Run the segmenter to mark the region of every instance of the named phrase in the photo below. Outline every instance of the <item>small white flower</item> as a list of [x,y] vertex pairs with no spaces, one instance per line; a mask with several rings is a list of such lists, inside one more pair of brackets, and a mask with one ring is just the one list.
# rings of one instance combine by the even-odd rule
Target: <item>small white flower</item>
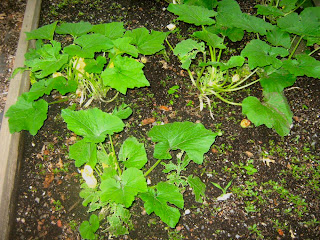
[[166,26],[169,31],[173,31],[176,27],[176,25],[171,23],[172,24],[170,24]]
[[83,178],[86,182],[89,188],[95,188],[97,184],[97,181],[93,174],[93,170],[90,165],[85,165],[84,169],[81,170],[81,173]]
[[232,78],[232,82],[236,82],[239,81],[240,77],[239,74],[235,74]]
[[53,73],[52,77],[55,78],[63,75],[62,74],[61,72],[56,72],[54,73]]

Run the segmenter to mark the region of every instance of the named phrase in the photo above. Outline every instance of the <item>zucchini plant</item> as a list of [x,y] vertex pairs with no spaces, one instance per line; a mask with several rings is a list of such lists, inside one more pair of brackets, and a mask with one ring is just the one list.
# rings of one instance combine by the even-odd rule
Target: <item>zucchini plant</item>
[[[180,42],[174,48],[168,43],[173,52],[181,62],[181,67],[188,72],[193,86],[199,91],[200,111],[206,102],[209,107],[211,117],[214,117],[211,108],[211,101],[210,96],[214,96],[229,104],[242,106],[242,112],[257,126],[264,124],[269,128],[273,128],[279,135],[284,136],[289,134],[293,115],[284,93],[284,89],[293,85],[299,76],[305,76],[319,78],[320,74],[320,62],[313,57],[315,52],[319,50],[320,36],[320,7],[307,7],[299,14],[295,12],[296,2],[281,1],[282,10],[277,11],[273,8],[257,6],[259,14],[277,17],[274,24],[264,19],[242,12],[237,2],[233,0],[211,1],[195,1],[189,0],[180,5],[170,3],[167,10],[178,16],[177,20],[197,26],[200,31],[195,31],[190,38]],[[229,99],[229,93],[249,87],[258,81],[263,89],[263,97],[261,101],[253,96],[246,97],[240,104]],[[237,43],[242,40],[245,32],[253,33],[256,37],[246,44],[240,55],[231,56],[228,60],[222,60],[224,56],[224,51],[229,50],[226,39]],[[308,48],[302,53],[296,51],[303,40]],[[258,78],[253,81],[253,77]]]
[[[55,22],[27,33],[27,40],[36,40],[36,47],[25,54],[25,67],[16,69],[14,75],[20,71],[30,71],[32,85],[30,91],[22,94],[14,105],[10,107],[6,114],[9,119],[10,133],[26,130],[35,135],[43,124],[47,117],[48,105],[75,98],[80,106],[84,103],[84,107],[88,107],[93,100],[110,102],[120,93],[125,95],[128,89],[150,86],[143,72],[144,63],[138,61],[139,55],[151,55],[163,49],[163,42],[168,33],[154,31],[150,32],[144,27],[126,31],[122,22],[116,22],[94,25],[87,22],[71,23],[63,23],[59,25]],[[62,95],[69,95],[57,101],[49,103],[43,99],[37,100],[44,95],[50,95],[54,89]],[[114,97],[108,93],[111,89],[117,90]],[[61,42],[53,39],[64,39]]]
[[[130,116],[131,112],[126,108],[109,115],[96,108],[85,110],[75,111],[68,109],[62,110],[62,117],[67,124],[67,128],[83,138],[70,147],[70,158],[74,159],[76,167],[82,168],[81,172],[85,181],[81,186],[80,195],[83,199],[83,205],[89,207],[88,212],[95,213],[90,216],[90,221],[84,221],[80,226],[81,236],[86,239],[96,239],[96,232],[99,228],[106,229],[111,236],[116,236],[127,234],[131,228],[130,213],[129,208],[133,205],[136,198],[142,199],[147,214],[155,213],[165,224],[174,229],[180,218],[179,209],[184,209],[184,201],[182,191],[184,187],[189,186],[193,191],[197,202],[202,202],[205,197],[205,184],[195,175],[184,176],[182,172],[185,171],[191,160],[200,165],[203,161],[203,155],[208,151],[220,132],[215,133],[207,129],[201,124],[196,124],[189,122],[176,122],[163,125],[155,126],[149,131],[148,135],[155,144],[153,156],[157,161],[147,170],[145,166],[148,161],[146,151],[143,144],[133,137],[127,138],[118,150],[118,155],[112,136],[116,133],[123,131],[125,125],[121,120]],[[152,173],[159,164],[167,160],[171,161],[163,164],[165,168],[162,172],[169,173],[166,181],[161,181],[148,186],[148,179],[153,184]],[[172,153],[178,153],[174,157]]]

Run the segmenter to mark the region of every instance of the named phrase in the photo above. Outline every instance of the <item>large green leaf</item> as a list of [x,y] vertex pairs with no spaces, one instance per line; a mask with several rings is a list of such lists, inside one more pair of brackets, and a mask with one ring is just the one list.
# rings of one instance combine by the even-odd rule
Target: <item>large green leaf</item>
[[277,21],[277,25],[288,32],[293,33],[299,35],[320,37],[320,7],[315,7],[311,8],[307,8],[302,11],[300,15],[299,15],[295,12],[289,14],[284,17],[278,19]]
[[172,184],[164,182],[159,182],[155,187],[157,191],[151,188],[148,189],[148,192],[139,194],[141,198],[144,202],[144,206],[147,213],[150,214],[153,212],[160,217],[162,221],[172,228],[174,228],[178,222],[180,218],[180,213],[178,209],[168,205],[168,203],[172,204],[180,208],[184,208],[184,202],[182,194],[180,192],[179,188]]
[[206,129],[202,124],[196,124],[189,122],[177,122],[153,127],[149,132],[148,135],[152,140],[153,142],[157,142],[154,152],[154,157],[158,159],[171,159],[170,150],[184,150],[193,161],[199,164],[203,163],[203,155],[208,151],[215,140],[215,138],[218,134]]
[[119,154],[119,161],[122,161],[125,167],[127,168],[134,167],[140,169],[145,165],[148,160],[147,157],[145,149],[143,143],[139,143],[136,138],[132,137],[130,137],[124,141],[120,149]]
[[232,27],[240,28],[240,29],[261,34],[261,35],[265,35],[267,30],[270,30],[274,28],[273,25],[267,22],[262,19],[247,14],[242,12],[239,5],[236,1],[232,0],[223,0],[218,3],[218,14],[216,18],[218,24],[229,28]]
[[44,121],[47,119],[48,103],[42,99],[36,102],[28,100],[28,93],[23,93],[18,99],[16,103],[9,108],[5,115],[5,116],[9,118],[9,125],[10,133],[14,133],[23,130],[29,131],[31,135],[36,135],[38,131],[43,125]]
[[179,16],[178,19],[187,23],[193,24],[197,26],[204,25],[211,25],[215,23],[215,21],[211,18],[215,16],[216,16],[216,12],[212,10],[210,10],[204,7],[198,6],[194,6],[182,4],[183,5],[174,4],[170,3],[167,9],[169,11]]
[[69,156],[70,158],[75,160],[75,165],[76,167],[80,167],[85,164],[87,163],[93,168],[94,168],[97,162],[97,147],[96,143],[88,142],[84,139],[83,139],[70,146],[69,151]]
[[240,56],[247,57],[248,57],[248,63],[250,68],[252,69],[256,67],[261,67],[271,65],[275,68],[279,68],[283,65],[282,64],[281,60],[277,59],[278,54],[282,57],[288,55],[288,51],[286,49],[278,47],[272,47],[263,41],[256,39],[250,41],[242,51]]
[[34,83],[29,91],[29,92],[26,93],[28,101],[32,101],[36,100],[44,95],[44,94],[49,95],[53,89],[53,84],[54,78],[53,78],[45,80],[45,79],[38,81]]
[[138,28],[131,31],[127,31],[124,36],[129,37],[133,39],[131,43],[137,46],[138,49],[141,54],[148,55],[154,54],[158,52],[163,49],[164,49],[163,43],[165,39],[169,33],[161,32],[152,30],[151,34],[149,34],[149,32],[146,28],[142,27],[144,28]]
[[309,77],[320,78],[320,61],[318,61],[312,57],[308,55],[304,54],[300,54],[295,56],[296,59],[285,60],[283,64],[283,68],[285,69],[296,76],[301,76],[305,75]]
[[281,28],[276,27],[276,28],[272,30],[267,32],[266,36],[269,43],[270,42],[272,45],[277,46],[282,46],[288,49],[290,48],[291,44],[291,39],[289,33],[280,29]]
[[75,56],[85,58],[93,58],[95,53],[94,49],[88,48],[90,49],[82,49],[80,46],[72,44],[73,45],[69,45],[65,47],[64,47],[63,51],[68,54],[68,55],[72,57]]
[[290,130],[290,126],[292,123],[292,119],[293,115],[290,109],[290,107],[285,97],[282,93],[274,92],[268,93],[264,92],[264,100],[262,103],[255,97],[250,96],[244,99],[242,103],[242,110],[243,114],[247,115],[248,119],[254,123],[257,126],[264,124],[269,128],[274,128],[277,133],[281,136],[285,136],[289,134]]
[[112,135],[113,133],[122,131],[124,127],[124,124],[121,119],[116,116],[104,112],[97,108],[92,109],[76,111],[73,111],[69,109],[62,109],[62,116],[64,120],[67,124],[68,129],[79,135],[85,137],[86,141],[96,142],[94,143],[103,142],[108,134]]
[[47,25],[44,26],[34,30],[30,32],[26,32],[27,37],[26,40],[39,39],[49,40],[53,40],[54,30],[55,32],[56,26],[58,22],[54,22],[54,23]]
[[25,65],[31,68],[31,70],[35,75],[38,79],[43,78],[47,76],[56,72],[62,68],[62,66],[68,62],[68,55],[66,54],[60,54],[61,46],[61,42],[51,41],[51,44],[46,44],[41,46],[41,48],[37,49],[36,50],[36,54],[30,55],[28,57],[25,62]]
[[224,40],[223,39],[217,36],[217,35],[210,32],[206,30],[201,30],[203,31],[198,31],[193,33],[193,35],[201,40],[205,41],[208,45],[214,48],[224,49],[227,47],[223,44]]
[[63,23],[59,26],[56,29],[56,33],[61,34],[69,34],[73,36],[74,37],[78,37],[91,31],[92,27],[92,26],[89,22],[85,22],[82,21],[75,23]]
[[108,68],[102,72],[101,76],[105,85],[110,86],[123,94],[126,94],[127,89],[130,88],[150,86],[150,84],[147,79],[146,79],[142,70],[144,66],[143,64],[138,62],[131,58],[127,57],[118,56],[114,61],[114,68]]
[[184,40],[177,44],[173,52],[177,57],[178,55],[180,62],[181,60],[182,66],[180,66],[184,69],[189,69],[189,68],[191,64],[191,60],[196,58],[197,53],[200,52],[204,52],[205,50],[205,46],[203,42],[198,43],[197,41],[190,39],[186,39],[188,40]]
[[118,179],[112,178],[107,179],[102,181],[100,187],[102,192],[101,195],[101,201],[105,202],[110,201],[125,205],[127,208],[131,206],[133,201],[134,201],[135,197],[138,193],[147,192],[147,183],[142,171],[135,168],[127,168]]
[[53,89],[56,89],[61,95],[65,95],[67,93],[72,92],[76,92],[78,85],[78,83],[74,80],[68,80],[61,76],[54,78],[52,82],[53,86]]
[[125,31],[124,27],[122,22],[113,22],[109,23],[105,23],[96,25],[93,26],[92,30],[94,33],[98,33],[104,35],[109,38],[113,40],[122,37]]
[[262,77],[260,81],[261,86],[262,86],[264,91],[267,92],[276,92],[280,93],[287,87],[291,86],[295,83],[296,79],[297,78],[293,75],[285,71],[277,71],[265,77]]
[[97,52],[106,51],[112,48],[113,46],[113,44],[111,40],[107,37],[101,34],[96,33],[94,34],[89,34],[83,35],[76,39],[74,42],[75,43],[82,47],[82,48],[84,51],[93,52]]

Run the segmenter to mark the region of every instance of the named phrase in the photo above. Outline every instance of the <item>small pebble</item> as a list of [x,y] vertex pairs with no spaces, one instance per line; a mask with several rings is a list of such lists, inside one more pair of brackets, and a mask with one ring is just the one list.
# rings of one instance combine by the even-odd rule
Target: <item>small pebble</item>
[[191,213],[192,212],[188,209],[185,210],[185,215],[187,215]]

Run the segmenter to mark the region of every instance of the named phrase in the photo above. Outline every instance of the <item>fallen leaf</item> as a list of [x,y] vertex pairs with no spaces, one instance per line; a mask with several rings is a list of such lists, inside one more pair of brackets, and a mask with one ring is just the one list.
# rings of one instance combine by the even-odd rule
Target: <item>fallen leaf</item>
[[151,124],[155,122],[155,118],[149,118],[142,120],[142,123],[140,124],[144,125]]
[[57,222],[57,226],[61,228],[62,227],[62,223],[61,220],[58,220]]
[[59,160],[57,164],[56,165],[57,167],[61,169],[62,167],[63,169],[63,165],[64,166],[61,158],[59,158]]
[[159,109],[164,111],[168,111],[172,110],[172,108],[170,109],[169,107],[165,106],[160,106]]
[[281,237],[282,235],[283,237],[284,233],[282,229],[278,229],[278,232]]
[[212,153],[216,153],[214,154],[218,153],[218,150],[214,148],[211,149]]
[[248,151],[246,151],[245,154],[250,158],[252,158],[254,156],[253,153],[252,153]]
[[44,184],[43,182],[44,188],[48,188],[53,180],[54,180],[54,173],[50,173],[52,172],[48,173],[47,173],[45,177]]

